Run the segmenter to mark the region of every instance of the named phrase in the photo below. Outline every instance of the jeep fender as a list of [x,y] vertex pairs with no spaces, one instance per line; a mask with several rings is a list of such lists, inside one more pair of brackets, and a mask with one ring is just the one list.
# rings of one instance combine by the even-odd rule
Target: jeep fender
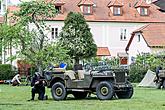
[[99,83],[102,81],[107,81],[112,83],[112,85],[114,81],[114,77],[93,77],[90,87],[91,88],[96,88],[96,87],[98,84]]
[[54,77],[56,78],[53,78],[48,86],[50,89],[52,87],[54,83],[58,82],[62,82],[60,83],[64,84],[65,87],[65,83],[64,79],[63,79],[59,77]]

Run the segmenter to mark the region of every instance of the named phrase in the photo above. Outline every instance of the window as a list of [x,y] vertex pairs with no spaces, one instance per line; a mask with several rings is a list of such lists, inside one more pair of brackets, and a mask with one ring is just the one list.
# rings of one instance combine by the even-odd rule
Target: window
[[141,15],[144,16],[148,15],[148,9],[146,8],[141,8]]
[[0,2],[0,14],[1,12],[1,0]]
[[58,38],[58,28],[52,28],[51,31],[51,38],[53,39]]
[[138,35],[138,42],[140,42],[140,35]]
[[89,6],[84,6],[84,12],[83,10],[84,14],[91,14],[91,7]]
[[121,15],[121,7],[114,7],[114,15],[117,16]]
[[124,40],[126,40],[126,29],[124,29]]
[[123,29],[121,29],[120,38],[120,40],[123,40]]
[[128,30],[124,29],[121,29],[120,38],[120,40],[126,40],[126,31]]
[[59,12],[57,13],[61,13],[61,6],[55,6],[55,9]]

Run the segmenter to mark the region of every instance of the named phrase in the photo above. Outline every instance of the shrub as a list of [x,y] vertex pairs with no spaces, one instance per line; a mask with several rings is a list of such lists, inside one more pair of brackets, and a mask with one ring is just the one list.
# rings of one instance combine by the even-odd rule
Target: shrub
[[165,59],[165,53],[161,54],[163,55],[148,54],[137,55],[135,63],[130,65],[129,76],[130,74],[130,81],[133,82],[140,82],[142,80],[148,69],[152,70],[154,73],[156,69],[156,67],[161,66],[163,67],[161,68],[164,68],[165,62],[164,57]]
[[15,71],[12,71],[12,65],[8,64],[0,64],[0,80],[2,80],[13,79],[11,78],[15,75]]
[[130,75],[129,79],[131,83],[132,82],[137,83],[141,81],[146,73],[148,69],[142,66],[138,66],[135,64],[131,65],[130,66],[129,75]]

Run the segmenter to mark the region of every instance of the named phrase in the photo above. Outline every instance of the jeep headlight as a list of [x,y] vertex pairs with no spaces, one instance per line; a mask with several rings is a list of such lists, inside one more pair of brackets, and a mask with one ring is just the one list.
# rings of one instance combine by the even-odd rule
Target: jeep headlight
[[129,76],[128,75],[125,71],[125,76]]
[[115,77],[115,73],[114,72],[112,73],[113,77]]

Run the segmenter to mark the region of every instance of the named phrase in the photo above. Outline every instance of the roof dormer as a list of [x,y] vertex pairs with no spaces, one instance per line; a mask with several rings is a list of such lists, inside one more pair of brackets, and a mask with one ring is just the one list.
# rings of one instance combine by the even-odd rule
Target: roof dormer
[[140,0],[136,5],[135,7],[140,15],[143,16],[148,16],[149,14],[149,7],[151,6],[142,0]]
[[62,0],[55,0],[54,5],[55,3],[55,8],[59,13],[63,13],[64,11],[64,6],[65,2]]
[[93,7],[94,3],[90,0],[81,0],[78,5],[79,6],[82,13],[85,14],[93,14]]
[[116,16],[121,16],[122,14],[122,10],[123,4],[121,3],[117,0],[113,0],[109,2],[108,6],[115,17]]

